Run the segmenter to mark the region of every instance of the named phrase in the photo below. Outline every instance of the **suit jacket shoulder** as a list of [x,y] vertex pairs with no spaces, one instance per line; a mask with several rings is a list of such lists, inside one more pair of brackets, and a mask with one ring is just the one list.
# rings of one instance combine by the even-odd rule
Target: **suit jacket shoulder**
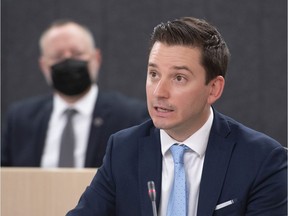
[[[81,215],[85,216],[100,215],[117,215],[121,216],[148,215],[152,215],[152,210],[151,203],[147,191],[147,182],[154,179],[156,187],[160,190],[161,186],[161,178],[162,160],[160,140],[159,129],[155,128],[151,120],[148,120],[140,125],[125,129],[120,131],[111,136],[108,143],[107,152],[104,158],[104,163],[99,169],[91,184],[86,190],[81,199],[77,207],[67,215]],[[159,205],[160,196],[157,197],[157,205]],[[118,204],[116,209],[115,202]],[[81,206],[85,206],[83,209]]]
[[51,114],[52,110],[52,95],[46,95],[48,96],[35,97],[16,102],[9,107],[6,117],[6,123],[3,129],[4,130],[3,135],[1,157],[1,166],[40,166],[40,161],[45,139],[49,118]]
[[[287,153],[281,144],[264,134],[247,127],[240,123],[214,110],[214,119],[206,151],[200,187],[198,210],[198,215],[245,215],[253,212],[258,215],[283,215],[287,206],[287,195],[282,192],[287,190]],[[216,207],[228,201],[232,204],[226,208],[216,209]]]
[[36,115],[40,112],[43,112],[43,109],[46,110],[48,105],[48,107],[52,112],[52,104],[53,96],[49,94],[50,95],[48,95],[33,97],[15,102],[13,103],[8,107],[7,116],[10,117],[11,115],[15,116],[26,116],[27,118],[31,118],[31,115],[35,116]]

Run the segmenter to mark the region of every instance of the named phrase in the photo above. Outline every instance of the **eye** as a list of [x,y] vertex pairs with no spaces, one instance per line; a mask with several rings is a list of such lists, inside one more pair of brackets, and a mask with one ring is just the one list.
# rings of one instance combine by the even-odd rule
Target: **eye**
[[152,78],[156,78],[157,77],[157,73],[154,71],[149,71],[149,76]]
[[154,69],[152,70],[148,70],[147,79],[147,81],[150,81],[152,83],[157,83],[159,81],[160,77],[159,73],[155,70]]
[[184,81],[185,78],[181,75],[177,75],[175,79],[180,82],[180,81]]
[[52,61],[55,62],[61,62],[59,61],[63,60],[63,58],[61,54],[56,54],[52,56],[47,57]]
[[83,56],[86,54],[84,52],[76,51],[74,51],[72,55],[73,55],[73,58],[78,58]]
[[156,73],[154,72],[150,72],[150,76],[152,77],[156,77]]

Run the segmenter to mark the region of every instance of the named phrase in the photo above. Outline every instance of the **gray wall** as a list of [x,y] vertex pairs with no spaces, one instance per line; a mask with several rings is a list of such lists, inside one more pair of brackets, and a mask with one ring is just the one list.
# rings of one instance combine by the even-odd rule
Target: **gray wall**
[[145,84],[148,40],[154,26],[160,22],[169,20],[183,16],[194,16],[206,19],[217,26],[229,45],[232,56],[226,83],[225,93],[215,106],[218,110],[255,129],[263,132],[273,137],[284,145],[287,145],[287,17],[287,0],[269,0],[179,0],[144,0],[140,2],[135,0],[31,0],[27,1],[19,0],[2,0],[2,36],[1,58],[2,76],[1,82],[2,92],[2,120],[9,104],[14,101],[35,95],[50,92],[38,67],[38,39],[41,33],[48,24],[55,19],[62,18],[72,18],[90,27],[95,35],[98,46],[102,49],[103,59],[99,83],[101,89],[110,89],[119,91],[128,95],[145,99]]

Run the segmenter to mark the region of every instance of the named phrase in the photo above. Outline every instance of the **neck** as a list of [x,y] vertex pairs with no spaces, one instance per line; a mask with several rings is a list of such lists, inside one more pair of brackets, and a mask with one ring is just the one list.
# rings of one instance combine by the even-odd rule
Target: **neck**
[[191,136],[201,128],[207,121],[210,115],[210,105],[208,108],[204,110],[203,115],[201,115],[197,120],[197,118],[193,120],[193,124],[191,124],[191,121],[189,121],[180,125],[179,126],[169,130],[165,130],[168,135],[174,139],[179,142],[182,142],[189,138]]

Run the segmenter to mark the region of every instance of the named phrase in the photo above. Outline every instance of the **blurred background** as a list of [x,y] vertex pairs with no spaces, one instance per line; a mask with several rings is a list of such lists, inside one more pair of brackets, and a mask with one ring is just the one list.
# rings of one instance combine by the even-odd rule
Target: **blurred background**
[[39,54],[38,41],[43,30],[53,21],[60,18],[69,18],[88,26],[92,31],[95,37],[97,45],[102,51],[103,62],[98,83],[101,89],[118,91],[130,96],[145,99],[146,66],[148,57],[148,44],[150,35],[155,25],[184,16],[192,16],[205,19],[217,27],[229,46],[232,55],[223,97],[214,105],[217,110],[243,123],[252,128],[268,134],[277,140],[283,145],[287,147],[287,0],[243,0],[239,1],[223,0],[150,0],[137,1],[133,0],[33,0],[26,1],[20,0],[1,0],[1,7],[1,124],[5,118],[5,114],[8,107],[12,102],[32,96],[48,93],[50,89],[47,85],[38,66],[38,58]]

